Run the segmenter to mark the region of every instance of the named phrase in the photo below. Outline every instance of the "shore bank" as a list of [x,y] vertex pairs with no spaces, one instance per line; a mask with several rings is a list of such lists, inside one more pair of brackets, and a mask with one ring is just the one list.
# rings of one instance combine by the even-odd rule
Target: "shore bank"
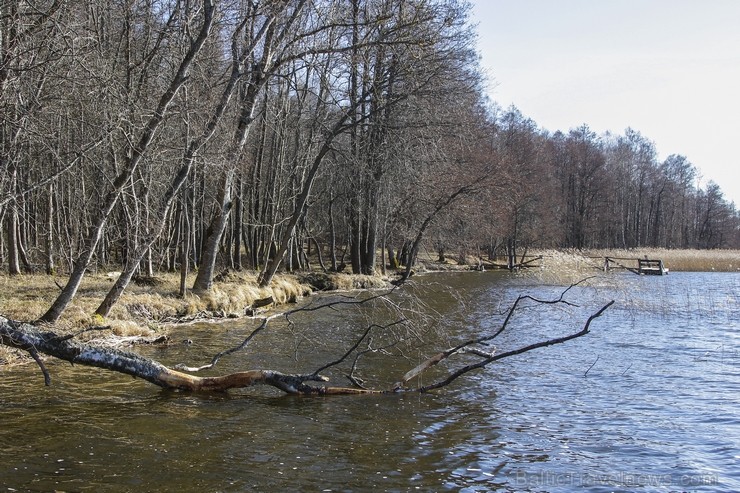
[[[607,256],[614,258],[646,258],[662,260],[671,271],[682,272],[740,272],[740,250],[692,250],[644,248],[634,249],[597,249],[575,250],[533,249],[526,252],[527,261],[541,255],[542,259],[532,262],[532,267],[537,267],[552,271],[575,269],[579,271],[600,270],[603,266],[603,258]],[[463,265],[452,259],[440,264],[431,254],[420,259],[428,270],[469,270],[479,264],[477,258],[469,256]],[[506,264],[506,258],[500,257],[494,260],[481,258],[481,265],[487,268],[494,264],[501,266]],[[518,256],[517,261],[522,261]]]
[[[279,305],[293,302],[316,291],[366,289],[386,287],[388,280],[380,277],[344,274],[325,274],[317,272],[277,275],[269,287],[259,287],[256,281],[258,273],[251,271],[231,272],[219,274],[210,293],[199,295],[189,292],[184,297],[179,295],[179,275],[171,273],[158,273],[152,278],[135,278],[106,319],[93,314],[119,273],[100,271],[86,276],[74,300],[56,325],[62,329],[92,325],[110,325],[117,335],[126,335],[128,323],[152,326],[191,320],[197,318],[234,318],[245,315],[245,310],[259,300],[272,299],[272,304]],[[59,286],[66,282],[66,277],[33,274],[16,276],[0,275],[0,313],[13,320],[31,321],[40,317],[59,293]],[[194,274],[188,280],[188,286],[193,284]]]
[[[175,273],[157,273],[154,278],[135,279],[106,319],[92,315],[117,277],[117,272],[100,271],[86,275],[75,299],[58,324],[62,329],[92,325],[110,325],[117,334],[126,335],[128,326],[153,326],[198,318],[239,317],[257,301],[272,298],[274,306],[295,301],[316,291],[324,291],[381,288],[389,285],[389,277],[334,273],[310,272],[278,275],[268,288],[260,288],[256,281],[258,273],[253,271],[225,272],[216,277],[212,291],[204,295],[187,294],[183,297],[179,296],[179,275]],[[671,271],[740,272],[740,250],[694,250],[635,249],[631,250],[529,250],[527,257],[540,256],[525,272],[540,272],[547,276],[564,276],[563,282],[572,276],[578,277],[601,271],[603,267],[603,257],[644,258],[661,259]],[[14,276],[0,273],[0,314],[16,320],[30,321],[39,318],[58,295],[60,287],[67,281],[66,277],[37,274]],[[413,269],[417,273],[436,271],[465,271],[478,269],[482,265],[489,269],[493,266],[491,260],[468,256],[465,261],[451,260],[441,263],[431,256],[420,255],[419,264]],[[191,286],[195,275],[191,275],[186,284]],[[506,263],[499,258],[497,264]]]
[[[260,306],[260,310],[295,302],[315,292],[361,290],[389,287],[388,279],[382,277],[336,273],[328,274],[313,272],[278,275],[267,288],[259,287],[256,281],[258,273],[253,271],[229,272],[218,275],[211,292],[201,295],[188,292],[184,297],[179,295],[180,275],[173,273],[157,273],[154,278],[135,278],[107,318],[93,314],[118,276],[117,272],[100,271],[86,276],[75,298],[53,329],[61,334],[70,333],[93,327],[106,327],[106,331],[94,331],[81,337],[89,339],[102,337],[121,343],[160,341],[178,324],[200,320],[238,318],[255,312],[253,307]],[[50,307],[67,277],[32,274],[14,276],[0,273],[0,314],[13,320],[30,321],[38,319]],[[13,362],[26,356],[0,345],[0,365]],[[188,278],[187,285],[193,285],[194,274]]]
[[[121,338],[157,339],[168,332],[168,326],[188,321],[246,316],[246,310],[260,301],[268,300],[268,305],[277,306],[293,302],[318,291],[384,288],[389,286],[389,278],[338,273],[310,272],[277,276],[269,288],[261,288],[256,284],[257,273],[253,271],[229,272],[218,276],[211,292],[201,296],[189,293],[182,297],[178,295],[180,276],[174,273],[158,273],[155,278],[146,278],[133,281],[107,319],[92,314],[118,275],[114,272],[99,271],[87,275],[75,299],[55,328],[62,332],[97,326],[108,326],[107,334]],[[602,271],[604,256],[616,257],[661,259],[671,271],[740,272],[740,250],[694,250],[635,249],[631,250],[592,250],[584,251],[538,250],[529,252],[527,256],[542,256],[522,273],[535,276],[543,283],[568,284]],[[9,276],[3,273],[0,277],[0,314],[15,320],[30,321],[39,318],[53,301],[66,281],[64,276],[31,275]],[[492,265],[489,261],[475,257],[467,257],[464,262],[451,260],[441,263],[431,256],[421,256],[414,271],[419,273],[437,271],[469,271]],[[0,363],[5,359],[0,352]],[[192,275],[187,284],[192,285]]]

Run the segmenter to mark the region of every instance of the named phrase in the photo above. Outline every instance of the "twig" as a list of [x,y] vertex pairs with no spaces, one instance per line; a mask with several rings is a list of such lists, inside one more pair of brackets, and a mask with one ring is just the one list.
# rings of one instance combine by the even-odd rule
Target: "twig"
[[[268,325],[273,319],[281,317],[285,318],[290,323],[292,323],[289,317],[297,313],[315,311],[323,309],[334,309],[338,306],[343,305],[359,305],[379,299],[383,299],[393,292],[397,288],[393,288],[380,294],[359,300],[355,298],[346,300],[344,299],[314,306],[306,306],[287,311],[283,313],[274,314],[263,318],[259,326],[250,332],[244,340],[239,344],[226,350],[220,352],[213,356],[210,363],[197,367],[190,367],[182,363],[175,365],[175,369],[183,371],[196,372],[213,368],[221,358],[239,351],[243,349],[250,343],[253,338],[266,329]],[[320,370],[314,373],[317,375]]]
[[269,321],[280,315],[275,315],[263,318],[261,324],[256,328],[238,345],[218,353],[212,357],[211,362],[205,365],[198,367],[190,367],[181,363],[174,366],[174,369],[182,371],[197,372],[207,369],[213,368],[223,356],[227,356],[240,350],[247,346],[252,339],[260,332],[264,330],[267,326]]
[[584,374],[584,377],[587,377],[588,372],[592,369],[599,360],[600,359],[600,355],[599,355],[589,368],[588,368]]
[[319,374],[323,371],[333,366],[335,366],[341,363],[351,355],[368,335],[373,328],[386,329],[407,322],[404,318],[383,326],[376,324],[370,325],[352,346],[341,357],[336,360],[326,364],[315,371],[314,374]]
[[96,326],[87,328],[75,333],[58,336],[56,340],[60,341],[60,342],[69,340],[79,336],[85,333],[95,331],[103,331],[110,330],[112,326]]
[[475,339],[469,340],[434,355],[405,374],[400,381],[394,384],[394,390],[398,390],[402,389],[404,384],[416,377],[428,369],[456,354],[465,352],[475,354],[482,358],[486,361],[494,357],[495,351],[491,352],[487,352],[472,348],[469,346],[478,345],[487,345],[489,341],[499,336],[508,326],[514,314],[522,301],[529,300],[539,304],[555,304],[562,303],[571,306],[576,306],[564,299],[568,291],[591,278],[594,276],[583,279],[563,290],[558,298],[551,300],[541,300],[528,295],[520,295],[509,308],[506,312],[506,316],[500,328],[493,335],[483,336]]

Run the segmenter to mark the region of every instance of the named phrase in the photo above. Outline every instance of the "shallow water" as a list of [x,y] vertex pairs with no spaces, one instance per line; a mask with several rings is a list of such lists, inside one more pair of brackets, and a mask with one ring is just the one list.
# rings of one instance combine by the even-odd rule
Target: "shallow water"
[[[569,343],[506,359],[435,393],[353,397],[295,398],[267,389],[248,390],[224,395],[195,395],[164,391],[144,382],[98,370],[50,362],[53,384],[47,389],[38,370],[31,366],[3,370],[0,381],[0,483],[5,491],[494,491],[740,491],[740,334],[740,275],[674,273],[664,277],[625,276],[568,292],[579,308],[529,307],[496,342],[499,351],[579,329],[587,317],[611,298],[618,302],[592,324],[592,333]],[[443,330],[436,338],[437,347],[497,328],[501,321],[500,313],[520,292],[555,298],[563,288],[537,286],[534,282],[498,273],[428,275],[415,282],[428,303],[423,324]],[[348,346],[365,326],[369,310],[354,315],[342,310],[293,318],[294,325],[277,324],[243,354],[221,361],[220,372],[265,366],[286,371],[310,370]],[[241,320],[219,325],[178,327],[174,336],[194,343],[139,349],[166,363],[203,364],[211,354],[241,339],[250,321]],[[362,377],[386,386],[429,353],[428,347],[401,360],[380,351],[363,362]],[[340,371],[330,372],[337,384],[345,384]]]

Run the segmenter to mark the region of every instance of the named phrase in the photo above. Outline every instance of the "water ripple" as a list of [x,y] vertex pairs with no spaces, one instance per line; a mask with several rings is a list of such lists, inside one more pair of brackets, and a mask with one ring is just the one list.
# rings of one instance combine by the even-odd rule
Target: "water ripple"
[[[574,330],[599,300],[617,298],[619,303],[593,324],[592,333],[571,343],[512,358],[460,381],[436,395],[397,395],[362,398],[310,399],[283,397],[268,389],[223,395],[199,396],[157,390],[139,381],[98,371],[49,362],[54,386],[44,389],[37,369],[29,366],[4,372],[0,388],[0,485],[20,491],[287,491],[541,491],[554,492],[671,491],[740,492],[740,406],[737,397],[740,386],[740,276],[733,274],[677,274],[661,278],[624,277],[627,288],[575,289],[583,309],[551,312],[531,307],[497,342],[499,350]],[[487,275],[429,277],[428,282],[450,340],[495,329],[501,323],[500,308],[523,290],[507,276]],[[348,326],[363,326],[365,318],[341,317],[309,319],[301,352],[307,368],[326,358],[334,343],[342,345],[354,338]],[[182,336],[195,339],[193,346],[150,350],[166,362],[197,361],[241,337],[250,328],[242,320],[207,332],[192,327]],[[294,345],[279,353],[273,349],[289,335],[283,327],[270,338],[258,341],[249,354],[225,361],[223,371],[250,365],[294,366]],[[403,366],[379,356],[365,374],[388,380],[396,377]],[[443,281],[467,299],[467,310],[461,313],[438,287]],[[539,296],[553,296],[559,288],[528,286]]]

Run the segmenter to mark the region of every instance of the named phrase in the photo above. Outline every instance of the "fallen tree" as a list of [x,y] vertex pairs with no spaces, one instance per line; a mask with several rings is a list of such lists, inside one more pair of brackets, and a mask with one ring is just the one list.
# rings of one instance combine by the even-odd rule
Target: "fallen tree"
[[[243,350],[255,337],[268,328],[271,321],[279,317],[289,318],[297,313],[322,309],[335,309],[342,304],[362,304],[379,299],[386,300],[390,292],[376,295],[362,300],[348,299],[300,308],[262,318],[259,326],[251,331],[240,344],[215,355],[209,364],[197,367],[181,365],[170,368],[154,360],[118,348],[79,341],[79,337],[84,331],[73,334],[62,334],[27,323],[10,320],[0,315],[0,343],[29,353],[40,367],[47,386],[52,381],[41,354],[76,364],[96,367],[137,377],[164,388],[195,392],[208,391],[224,392],[232,389],[250,387],[257,385],[269,385],[290,394],[311,395],[370,394],[396,392],[426,392],[446,386],[465,374],[481,369],[494,362],[537,349],[564,343],[589,333],[592,321],[599,317],[614,301],[608,302],[588,318],[581,329],[564,336],[548,339],[497,354],[489,344],[508,327],[514,313],[526,302],[538,304],[571,304],[563,298],[570,286],[555,300],[542,300],[529,296],[519,296],[506,312],[504,320],[499,328],[491,334],[468,340],[435,354],[403,375],[390,389],[368,389],[354,374],[359,359],[371,349],[368,343],[373,332],[386,331],[405,322],[403,318],[386,325],[371,324],[341,356],[310,373],[294,374],[265,369],[256,369],[217,376],[203,377],[191,374],[215,367],[222,357]],[[446,376],[427,385],[409,388],[409,383],[430,368],[456,355],[467,355],[473,357],[474,361],[451,369]],[[337,386],[325,385],[330,380],[321,373],[331,368],[348,362],[352,360],[347,377],[353,386]],[[364,342],[369,349],[360,349]],[[309,382],[323,382],[317,386]]]

